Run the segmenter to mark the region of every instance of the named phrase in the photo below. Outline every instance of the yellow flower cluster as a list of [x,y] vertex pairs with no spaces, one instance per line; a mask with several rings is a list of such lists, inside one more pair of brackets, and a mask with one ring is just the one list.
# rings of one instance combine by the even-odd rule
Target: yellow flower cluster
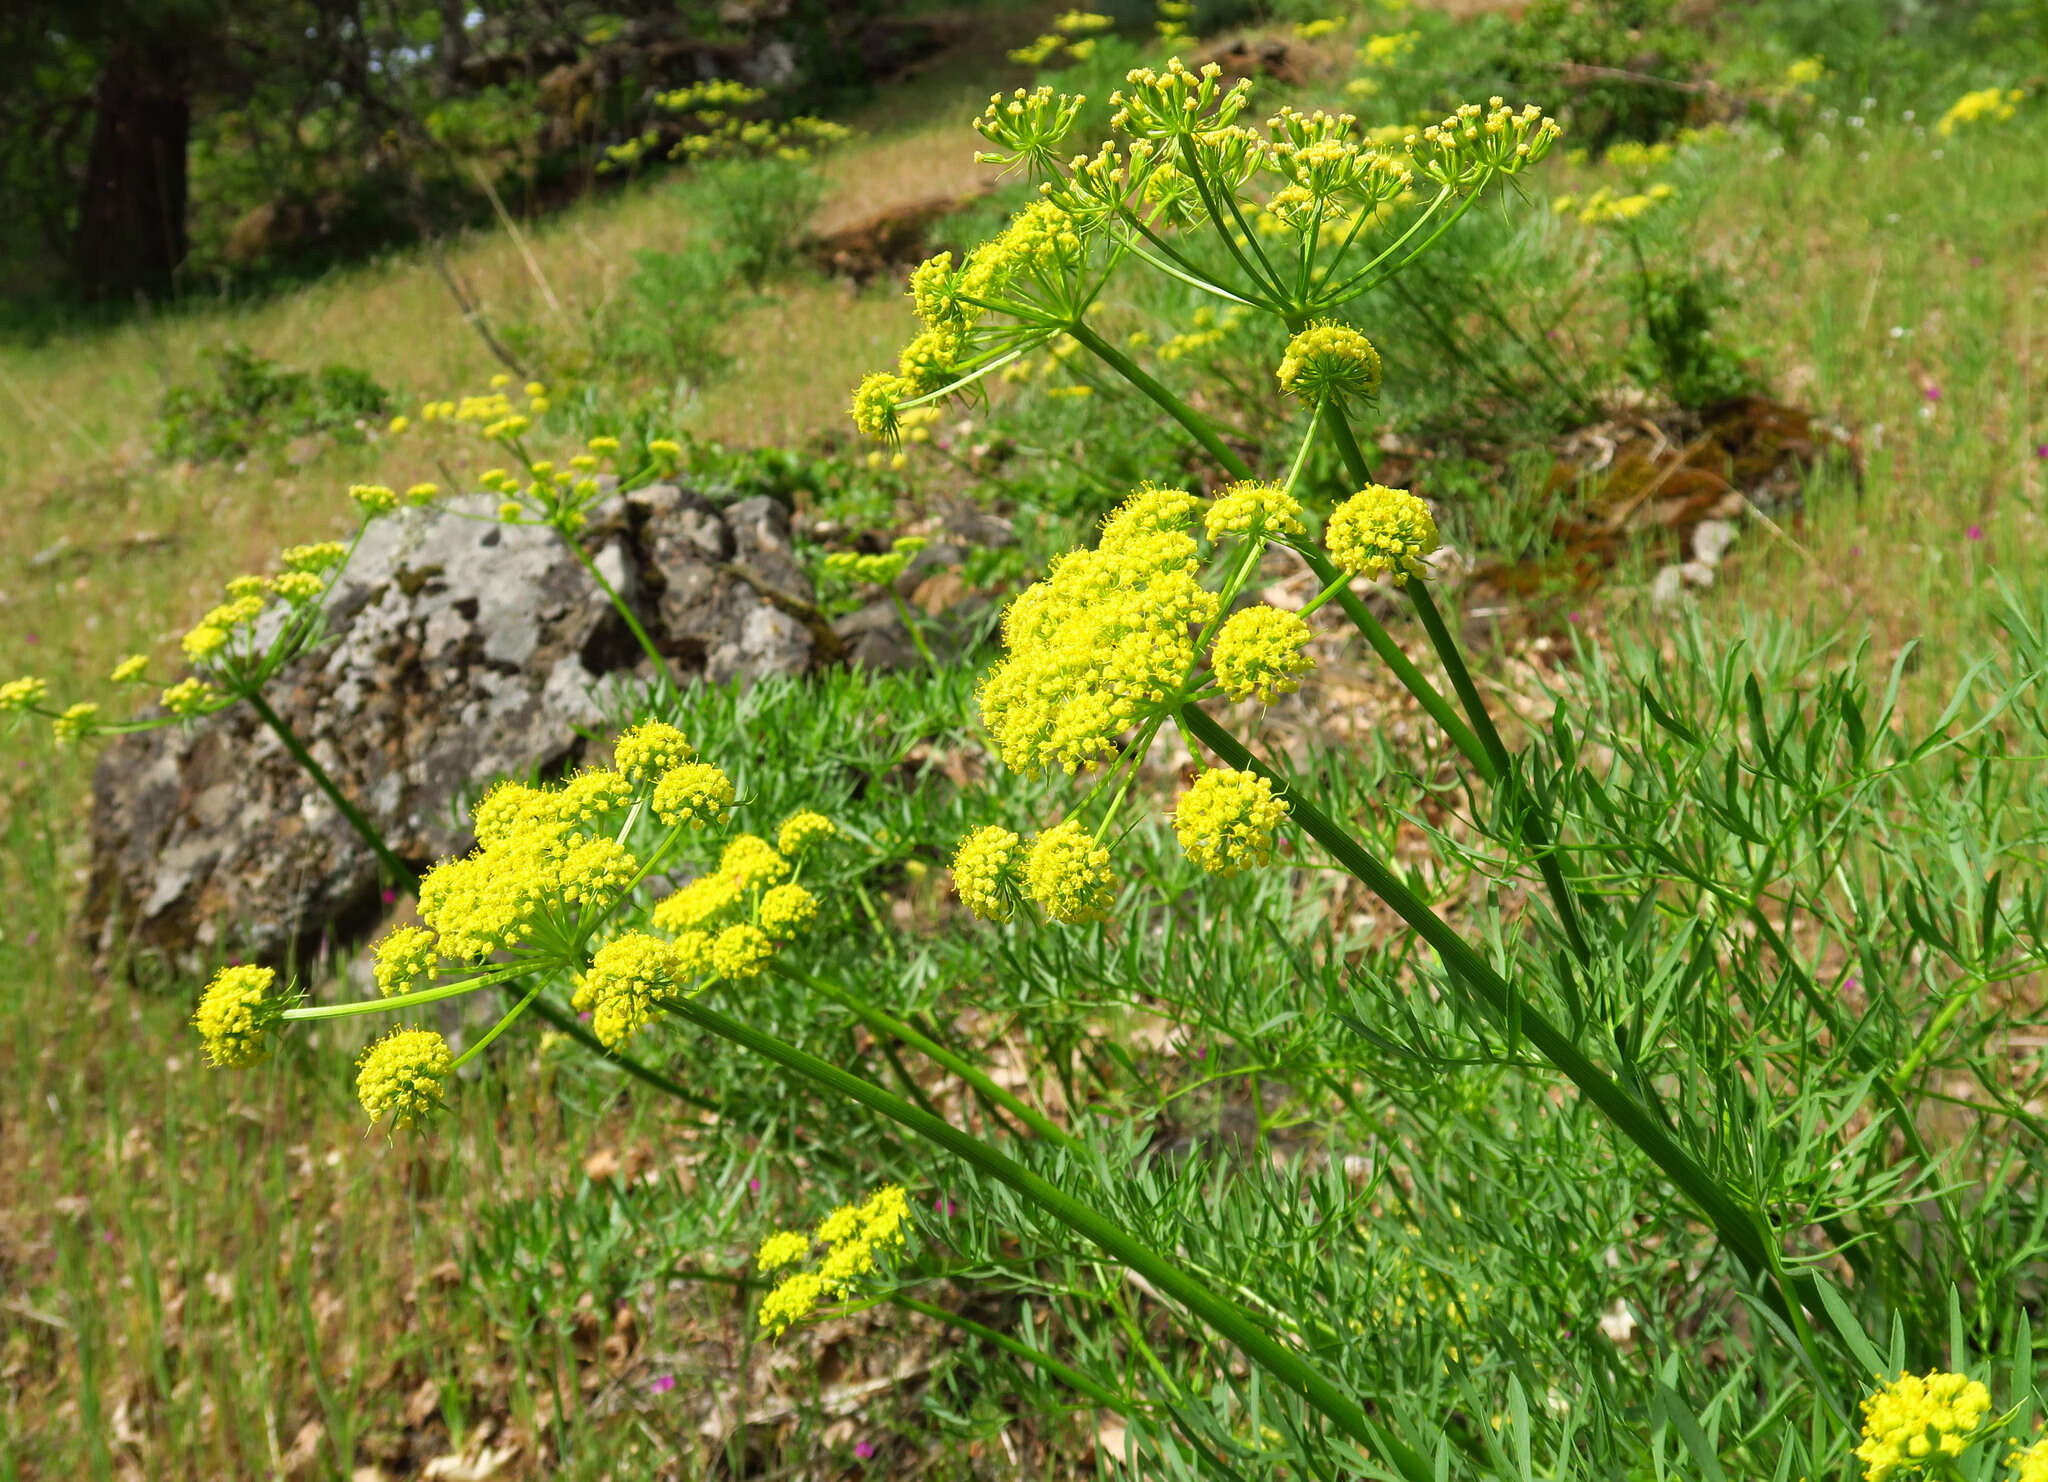
[[916,554],[930,545],[929,539],[917,535],[896,538],[889,553],[870,554],[848,551],[833,552],[825,558],[824,567],[828,573],[883,587],[891,586]]
[[1106,919],[1115,902],[1115,878],[1109,866],[1109,854],[1079,821],[1069,818],[1038,835],[1024,862],[1024,880],[1027,891],[1051,919],[1072,925],[1086,925]]
[[136,682],[142,678],[148,666],[148,656],[139,654],[127,656],[117,663],[109,675],[109,682],[117,684]]
[[452,961],[474,961],[527,942],[540,929],[568,930],[586,913],[595,917],[608,911],[640,869],[636,859],[618,840],[584,826],[623,808],[632,789],[618,773],[593,770],[551,793],[514,783],[501,784],[479,803],[471,816],[479,844],[471,855],[442,862],[422,878],[418,914],[438,937],[440,954]]
[[220,969],[204,989],[192,1022],[200,1037],[209,1063],[217,1067],[242,1068],[259,1062],[266,1051],[265,1034],[277,1022],[282,1007],[268,995],[276,977],[273,968],[238,964]]
[[1381,379],[1381,359],[1367,336],[1348,326],[1326,323],[1312,326],[1293,337],[1275,374],[1282,392],[1308,401],[1368,399],[1377,394]]
[[1424,176],[1451,189],[1468,189],[1484,182],[1492,174],[1512,176],[1543,159],[1562,132],[1560,126],[1532,103],[1516,113],[1497,95],[1484,108],[1476,104],[1464,104],[1453,114],[1406,141]]
[[1924,1376],[1906,1373],[1863,1401],[1862,1439],[1854,1454],[1865,1464],[1865,1482],[1881,1482],[1896,1473],[1923,1470],[1931,1460],[1957,1456],[1971,1444],[1991,1409],[1990,1394],[1983,1384],[1958,1373],[1932,1372]]
[[368,1048],[360,1061],[357,1079],[357,1098],[373,1124],[389,1114],[394,1130],[402,1130],[423,1121],[443,1105],[443,1089],[454,1065],[448,1042],[437,1031],[397,1028]]
[[2048,1439],[2042,1439],[2023,1449],[2016,1449],[2009,1460],[2013,1469],[2012,1482],[2048,1482]]
[[1177,57],[1169,60],[1164,73],[1148,68],[1133,69],[1126,76],[1126,88],[1112,93],[1109,101],[1118,111],[1112,118],[1112,127],[1138,138],[1163,141],[1226,130],[1248,104],[1252,83],[1241,78],[1226,88],[1221,85],[1221,67],[1212,61],[1194,73]]
[[723,770],[709,763],[689,762],[670,769],[662,775],[654,790],[651,806],[657,817],[672,827],[687,823],[696,829],[721,821],[736,796],[733,785]]
[[1438,548],[1438,531],[1426,503],[1409,492],[1371,484],[1334,510],[1325,531],[1325,543],[1336,562],[1344,570],[1373,577],[1390,573],[1395,584],[1403,585],[1409,576],[1426,576],[1429,570],[1424,558]]
[[622,733],[614,742],[614,763],[617,770],[627,781],[636,785],[658,780],[673,769],[691,760],[695,753],[684,733],[672,725],[656,720],[646,720]]
[[436,939],[430,931],[414,926],[400,926],[387,933],[373,948],[375,980],[381,993],[390,996],[408,991],[418,979],[432,970],[438,957]]
[[1210,505],[1204,517],[1205,533],[1212,544],[1231,534],[1251,536],[1284,537],[1304,534],[1304,527],[1300,519],[1301,506],[1291,495],[1277,485],[1247,480],[1229,485]]
[[1271,861],[1276,832],[1289,811],[1288,803],[1274,796],[1270,781],[1259,774],[1217,767],[1204,772],[1180,798],[1173,814],[1173,828],[1184,852],[1206,871],[1226,878]]
[[1005,657],[985,676],[980,693],[981,712],[1006,765],[1031,774],[1056,764],[1071,772],[1113,754],[1117,737],[1170,704],[1178,697],[1196,657],[1189,625],[1203,626],[1215,615],[1218,598],[1200,585],[1196,541],[1188,531],[1200,502],[1182,490],[1144,489],[1110,516],[1097,549],[1071,552],[1054,563],[1049,575],[1014,600],[1004,616]]
[[1315,667],[1303,650],[1311,634],[1301,615],[1266,605],[1255,605],[1231,614],[1219,631],[1210,655],[1211,673],[1233,701],[1255,695],[1261,703],[1270,703],[1275,696],[1293,693],[1299,686],[1295,676]]
[[187,678],[164,689],[160,696],[160,704],[172,714],[183,717],[196,715],[208,708],[218,695],[211,686],[196,678]]
[[[703,938],[708,968],[719,976],[736,979],[758,976],[772,959],[777,941],[788,941],[815,923],[818,907],[814,894],[789,880],[794,868],[791,859],[759,836],[740,833],[727,842],[717,867],[685,885],[655,905],[651,920],[655,928]],[[830,821],[815,813],[798,813],[785,821],[778,835],[802,848],[837,831]]]
[[627,933],[597,949],[572,998],[572,1007],[592,1015],[592,1030],[604,1045],[615,1048],[654,1017],[658,999],[678,990],[702,972],[708,959],[705,934],[693,932],[673,942],[638,931]]
[[824,815],[812,810],[801,810],[783,821],[778,830],[776,846],[783,855],[794,858],[835,837],[838,832],[836,825]]
[[0,711],[26,711],[42,705],[48,698],[48,682],[36,676],[26,676],[0,683]]
[[67,707],[53,722],[53,736],[58,745],[70,745],[93,733],[97,727],[98,705],[92,702],[77,702]]
[[1959,126],[1985,121],[2002,122],[2012,120],[2025,94],[2019,89],[2002,90],[1996,86],[1965,93],[1947,110],[1937,124],[1937,132],[1944,137],[1953,136]]
[[809,1314],[822,1300],[840,1300],[854,1293],[861,1279],[878,1271],[877,1257],[898,1251],[906,1244],[911,1223],[907,1197],[900,1185],[882,1188],[858,1206],[842,1206],[827,1216],[812,1236],[790,1230],[770,1234],[757,1252],[756,1267],[761,1271],[784,1269],[808,1258],[814,1245],[826,1247],[826,1255],[816,1269],[791,1272],[763,1299],[760,1316],[762,1328],[775,1337]]
[[956,848],[951,871],[956,893],[972,914],[987,920],[1005,920],[1012,914],[1021,841],[1017,834],[998,825],[988,825],[968,834]]

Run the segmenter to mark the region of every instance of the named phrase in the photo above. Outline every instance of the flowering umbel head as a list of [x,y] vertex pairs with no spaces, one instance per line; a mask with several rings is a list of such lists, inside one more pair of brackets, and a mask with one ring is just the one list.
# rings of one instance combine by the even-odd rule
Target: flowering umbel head
[[1862,1437],[1855,1454],[1865,1464],[1865,1482],[1880,1482],[1899,1474],[1910,1475],[1943,1466],[1968,1448],[1984,1429],[1992,1405],[1985,1385],[1958,1373],[1936,1371],[1924,1375],[1904,1374],[1862,1401]]
[[267,1052],[269,1031],[281,1021],[284,1005],[270,994],[276,976],[272,968],[250,965],[222,967],[205,988],[192,1021],[201,1038],[208,1061],[216,1067],[242,1068],[259,1062]]
[[1189,625],[1200,626],[1214,616],[1218,598],[1200,584],[1196,541],[1188,531],[1200,502],[1182,490],[1144,489],[1109,517],[1097,550],[1072,552],[1056,561],[1047,577],[1014,600],[1004,618],[1005,657],[984,679],[980,693],[981,711],[1006,765],[1031,774],[1054,764],[1071,771],[1108,757],[1122,733],[1163,711],[1178,696],[1196,656]]
[[1041,833],[1032,845],[1023,865],[1026,890],[1049,918],[1071,925],[1086,925],[1106,919],[1115,902],[1116,887],[1107,852],[1078,820],[1068,819]]
[[1328,400],[1370,399],[1377,394],[1381,380],[1381,360],[1367,336],[1346,325],[1328,323],[1311,326],[1293,337],[1275,374],[1282,392],[1313,403]]
[[369,1047],[360,1061],[357,1079],[357,1098],[373,1124],[389,1116],[393,1130],[402,1130],[421,1123],[443,1106],[444,1089],[454,1063],[447,1041],[436,1031],[417,1029],[396,1029]]
[[1410,576],[1428,576],[1427,556],[1438,548],[1437,528],[1427,505],[1410,492],[1372,484],[1336,508],[1326,526],[1325,543],[1339,568],[1372,577],[1388,574],[1398,586]]
[[859,1205],[836,1208],[810,1236],[798,1231],[778,1231],[767,1238],[757,1252],[756,1264],[759,1271],[784,1270],[808,1259],[815,1247],[824,1247],[824,1257],[815,1270],[791,1271],[762,1302],[761,1327],[774,1337],[809,1314],[822,1300],[841,1300],[855,1293],[861,1280],[878,1272],[878,1259],[896,1253],[906,1245],[912,1225],[907,1197],[900,1185],[882,1188]]
[[1287,802],[1274,796],[1270,781],[1258,774],[1226,768],[1206,770],[1180,798],[1173,815],[1175,833],[1186,855],[1208,872],[1227,877],[1270,862],[1277,830],[1289,811]]
[[974,915],[990,920],[1005,920],[1012,914],[1018,893],[1017,871],[1021,856],[1021,840],[1017,834],[998,825],[987,825],[966,836],[958,845],[952,864],[952,879],[961,901]]
[[1274,697],[1294,692],[1299,686],[1296,676],[1315,667],[1303,650],[1311,634],[1304,619],[1297,613],[1261,604],[1243,609],[1226,620],[1216,638],[1210,657],[1211,671],[1227,695],[1235,701],[1255,695],[1261,703],[1270,703]]

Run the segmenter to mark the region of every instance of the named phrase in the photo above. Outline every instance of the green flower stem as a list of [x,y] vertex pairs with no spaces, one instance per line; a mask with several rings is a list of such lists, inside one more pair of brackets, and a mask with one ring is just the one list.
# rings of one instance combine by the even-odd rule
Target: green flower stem
[[1824,1314],[1808,1277],[1784,1276],[1782,1297],[1772,1283],[1777,1276],[1757,1215],[1719,1184],[1656,1119],[1507,981],[1389,868],[1305,797],[1287,787],[1286,779],[1251,754],[1239,740],[1196,706],[1185,706],[1175,714],[1185,731],[1234,768],[1255,770],[1284,791],[1293,819],[1348,871],[1374,891],[1438,953],[1451,979],[1478,997],[1510,1034],[1527,1040],[1652,1161],[1703,1214],[1754,1277],[1790,1311],[1794,1303]]
[[451,1071],[458,1070],[474,1059],[510,1026],[538,997],[545,980],[537,978],[533,986],[524,998],[517,1001],[509,1011],[472,1045],[452,1062]]
[[[1464,661],[1461,650],[1436,607],[1425,582],[1414,578],[1403,584],[1470,722],[1471,730],[1486,758],[1492,782],[1508,784],[1513,790],[1509,800],[1518,831],[1531,850],[1573,952],[1581,963],[1590,963],[1593,954],[1582,927],[1577,896],[1564,877],[1549,831],[1516,773],[1504,743]],[[1332,404],[1330,423],[1334,440],[1351,476],[1362,486],[1371,482],[1370,470],[1341,406]]]
[[1303,1355],[1277,1341],[1252,1314],[1215,1292],[1091,1206],[1071,1196],[996,1149],[880,1087],[694,999],[662,1000],[665,1009],[893,1120],[1002,1183],[1191,1310],[1275,1378],[1365,1448],[1389,1458],[1409,1482],[1434,1482],[1427,1459],[1386,1433],[1355,1400]]
[[1461,651],[1429,593],[1427,583],[1414,579],[1405,584],[1411,600],[1498,775],[1512,782],[1511,805],[1515,806],[1519,831],[1530,848],[1573,951],[1582,963],[1590,963],[1593,954],[1580,922],[1579,898],[1565,879],[1548,828],[1511,763],[1502,740],[1466,666]]
[[393,853],[376,828],[344,794],[323,767],[316,761],[300,739],[257,689],[251,687],[246,696],[251,706],[316,785],[328,798],[377,857],[392,888],[410,893],[417,891],[417,879],[413,871]]
[[460,996],[484,987],[497,986],[523,977],[532,969],[523,963],[501,972],[463,979],[408,993],[359,1001],[296,1007],[284,1011],[282,1018],[288,1022],[318,1021],[405,1009]]
[[1459,753],[1492,785],[1500,781],[1500,774],[1480,742],[1451,701],[1424,676],[1358,596],[1350,591],[1348,576],[1340,572],[1322,549],[1305,542],[1293,547],[1325,589],[1335,587],[1335,599],[1385,666],[1429,714]]
[[870,1028],[897,1038],[962,1079],[986,1099],[1002,1107],[1042,1137],[1080,1157],[1086,1149],[1079,1139],[994,1081],[974,1065],[908,1023],[894,1017],[857,995],[777,961],[773,969],[778,975],[828,997],[863,1020]]
[[544,996],[533,999],[531,1011],[551,1027],[631,1077],[685,1104],[707,1112],[719,1112],[718,1102],[688,1090],[677,1082],[637,1060],[608,1048],[571,1013],[559,1007]]
[[626,602],[603,574],[593,559],[574,535],[556,526],[564,542],[599,586],[629,628],[645,654],[651,661],[662,684],[672,691],[678,690],[667,661],[654,644],[650,635]]
[[907,606],[892,584],[885,588],[915,648],[930,673],[937,675],[939,667],[918,626]]
[[1241,480],[1254,478],[1251,467],[1223,442],[1211,424],[1080,319],[1076,319],[1065,326],[1070,335],[1179,422],[1228,473]]
[[[1339,592],[1337,600],[1380,658],[1440,726],[1458,750],[1492,782],[1498,777],[1476,737],[1459,717],[1455,708],[1420,672],[1348,587]],[[1211,424],[1135,363],[1078,319],[1067,328],[1073,337],[1175,419],[1229,473],[1242,480],[1255,477],[1249,465],[1222,441]],[[1297,549],[1321,583],[1327,586],[1338,580],[1336,569],[1321,551],[1305,544]],[[1341,415],[1334,425],[1343,426]]]

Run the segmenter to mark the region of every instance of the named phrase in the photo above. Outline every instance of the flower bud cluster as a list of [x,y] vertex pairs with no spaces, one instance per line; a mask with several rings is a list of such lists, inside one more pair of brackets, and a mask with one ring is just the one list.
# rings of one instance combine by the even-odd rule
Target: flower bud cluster
[[1408,148],[1422,174],[1446,188],[1462,191],[1476,187],[1494,175],[1513,176],[1543,160],[1561,133],[1560,126],[1532,103],[1515,112],[1497,95],[1484,106],[1467,103],[1441,122],[1408,139]]

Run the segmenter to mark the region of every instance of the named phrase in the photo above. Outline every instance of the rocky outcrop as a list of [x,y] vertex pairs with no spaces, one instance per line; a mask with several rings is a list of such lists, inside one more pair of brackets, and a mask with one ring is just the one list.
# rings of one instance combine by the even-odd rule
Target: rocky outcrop
[[[420,866],[468,846],[465,802],[492,779],[560,766],[580,749],[579,731],[618,720],[652,667],[604,593],[553,531],[480,520],[488,504],[460,501],[428,511],[406,511],[375,524],[328,598],[328,639],[276,676],[267,698],[401,857]],[[246,704],[194,724],[121,737],[108,745],[95,774],[87,931],[102,954],[125,942],[138,956],[190,967],[228,951],[267,961],[367,927],[384,905],[374,856]],[[792,553],[787,509],[770,498],[747,499],[720,511],[694,492],[659,484],[599,508],[583,546],[655,638],[677,676],[721,680],[803,671],[837,642],[809,610],[810,587]]]

